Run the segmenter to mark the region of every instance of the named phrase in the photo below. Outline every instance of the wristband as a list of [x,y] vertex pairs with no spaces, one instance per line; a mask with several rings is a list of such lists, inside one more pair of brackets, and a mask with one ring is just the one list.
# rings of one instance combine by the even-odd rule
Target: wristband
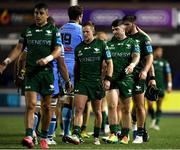
[[9,58],[6,58],[3,62],[3,63],[5,66],[11,63],[12,60],[8,57]]
[[151,76],[150,75],[149,80],[155,80],[155,76]]
[[111,82],[112,81],[112,77],[111,77],[107,75],[106,74],[104,80],[107,80]]
[[135,63],[130,63],[130,67],[131,65],[134,69],[135,65],[136,67]]
[[172,82],[168,82],[167,86],[168,84],[168,88],[172,88]]
[[44,58],[49,62],[53,60],[54,59],[53,55],[50,55]]

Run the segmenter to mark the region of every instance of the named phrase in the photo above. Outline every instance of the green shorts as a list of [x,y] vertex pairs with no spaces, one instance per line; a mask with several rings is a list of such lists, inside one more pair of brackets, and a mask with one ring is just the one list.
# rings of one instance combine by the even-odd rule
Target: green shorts
[[139,80],[137,79],[133,82],[135,82],[133,88],[133,95],[140,94],[144,93],[146,88],[146,80]]
[[44,69],[40,71],[35,74],[31,75],[26,75],[25,78],[25,91],[34,91],[39,93],[43,96],[47,95],[51,95],[53,93],[54,89],[54,84],[53,86],[54,79],[52,69],[48,68],[44,68]]
[[111,86],[110,89],[119,89],[120,93],[120,95],[124,98],[132,97],[132,91],[134,83],[132,76],[125,76],[125,77],[119,80],[114,80],[111,82]]
[[81,81],[76,83],[74,93],[77,94],[85,95],[87,96],[89,100],[93,101],[96,100],[100,100],[105,96],[105,92],[103,88],[102,83],[98,82],[99,83],[93,82],[94,83],[90,82],[92,83],[89,82]]

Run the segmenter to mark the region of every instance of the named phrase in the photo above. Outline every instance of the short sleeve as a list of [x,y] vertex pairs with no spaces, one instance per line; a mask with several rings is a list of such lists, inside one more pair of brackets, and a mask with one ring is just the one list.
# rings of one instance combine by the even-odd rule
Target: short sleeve
[[153,49],[151,43],[147,37],[146,37],[143,44],[144,45],[145,55],[148,55],[153,53]]
[[107,60],[111,59],[111,53],[109,49],[107,44],[103,41],[102,40],[103,44],[103,55],[105,60]]
[[20,33],[19,43],[23,44],[24,49],[27,45],[26,31],[26,30],[27,29],[23,30],[21,34]]
[[61,34],[60,33],[58,29],[59,28],[54,27],[56,28],[53,30],[55,30],[54,35],[55,33],[54,38],[55,36],[54,41],[53,43],[55,43],[55,46],[62,46]]
[[171,69],[170,65],[166,60],[165,63],[165,69],[166,73],[171,73]]
[[133,47],[132,52],[135,53],[140,53],[140,45],[138,44],[139,43],[134,40],[133,41]]

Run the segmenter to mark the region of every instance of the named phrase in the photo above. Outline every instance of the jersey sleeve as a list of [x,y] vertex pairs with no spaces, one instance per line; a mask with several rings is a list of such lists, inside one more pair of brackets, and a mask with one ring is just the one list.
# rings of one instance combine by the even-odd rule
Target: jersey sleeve
[[83,36],[82,26],[79,30],[79,36],[81,43],[84,39]]
[[59,29],[55,27],[54,31],[55,29],[54,35],[54,39],[53,40],[54,46],[62,46],[61,34],[60,33],[58,30]]
[[134,39],[132,43],[133,43],[133,46],[132,53],[140,53],[140,46]]
[[23,44],[23,48],[22,51],[26,48],[27,50],[27,41],[26,34],[26,30],[27,29],[23,30],[21,34],[20,33],[19,43]]
[[168,73],[166,74],[171,73],[171,69],[170,64],[166,61],[165,60],[165,64],[164,68],[165,66],[165,72]]
[[107,45],[104,41],[102,41],[103,43],[103,55],[105,60],[107,60],[111,59],[111,53]]
[[147,37],[145,36],[143,43],[143,48],[146,56],[152,54],[153,53],[153,49],[151,43]]

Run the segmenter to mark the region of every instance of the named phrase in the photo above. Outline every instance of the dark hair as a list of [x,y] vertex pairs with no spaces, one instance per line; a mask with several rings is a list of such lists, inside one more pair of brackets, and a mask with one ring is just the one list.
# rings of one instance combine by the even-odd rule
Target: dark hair
[[113,21],[111,25],[112,27],[116,27],[123,24],[123,21],[121,19],[117,19]]
[[135,15],[126,15],[121,19],[124,21],[135,22],[137,18]]
[[34,7],[34,9],[39,9],[37,10],[42,9],[44,9],[42,8],[47,9],[48,9],[48,8],[47,4],[40,2],[42,3],[37,3]]
[[70,20],[76,20],[79,16],[83,14],[83,7],[79,6],[80,5],[76,5],[74,6],[70,6],[68,9],[68,15]]

